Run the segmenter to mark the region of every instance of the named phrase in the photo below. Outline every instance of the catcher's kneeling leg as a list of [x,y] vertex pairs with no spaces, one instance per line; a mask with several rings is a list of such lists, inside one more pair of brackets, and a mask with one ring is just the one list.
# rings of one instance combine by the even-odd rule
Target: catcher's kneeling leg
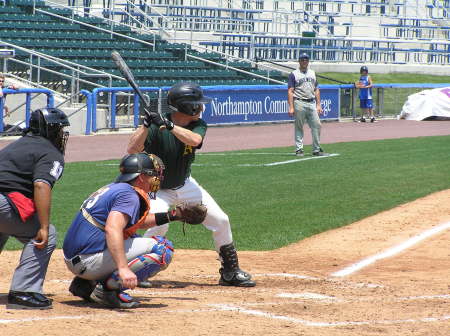
[[[128,263],[129,268],[135,273],[139,281],[144,281],[152,277],[161,271],[166,269],[170,263],[172,259],[174,251],[172,242],[165,238],[160,236],[150,237],[156,241],[156,243],[148,254],[138,256]],[[117,270],[104,282],[108,290],[124,290],[120,283]]]

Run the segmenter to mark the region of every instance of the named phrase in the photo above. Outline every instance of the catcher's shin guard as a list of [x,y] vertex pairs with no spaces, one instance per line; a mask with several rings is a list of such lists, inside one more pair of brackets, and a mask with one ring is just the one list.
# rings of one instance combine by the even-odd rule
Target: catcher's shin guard
[[221,276],[219,282],[220,285],[225,286],[252,287],[257,284],[252,280],[250,274],[240,269],[238,260],[237,251],[232,243],[225,245],[221,246],[220,249],[219,255],[221,259],[222,265],[219,271]]
[[[129,268],[136,274],[139,283],[143,282],[152,277],[161,271],[166,269],[172,260],[173,252],[173,246],[172,242],[163,237],[157,236],[151,238],[156,241],[151,251],[147,254],[141,255],[132,260],[128,264]],[[120,283],[117,270],[105,281],[107,289],[112,290],[123,289]]]
[[88,302],[92,302],[92,299],[90,297],[96,286],[96,281],[83,279],[79,277],[76,276],[72,281],[69,287],[69,291],[75,296],[81,297],[82,298],[86,301]]

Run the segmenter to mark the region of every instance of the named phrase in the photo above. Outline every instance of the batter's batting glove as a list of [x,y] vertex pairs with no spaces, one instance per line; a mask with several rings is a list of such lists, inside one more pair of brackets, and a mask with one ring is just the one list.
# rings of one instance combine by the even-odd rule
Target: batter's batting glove
[[174,123],[166,118],[161,116],[159,113],[150,112],[150,117],[153,123],[159,127],[160,129],[164,129],[165,128],[170,131],[174,128]]
[[149,128],[152,122],[151,116],[149,112],[146,110],[145,109],[145,114],[143,119],[143,123],[144,127]]

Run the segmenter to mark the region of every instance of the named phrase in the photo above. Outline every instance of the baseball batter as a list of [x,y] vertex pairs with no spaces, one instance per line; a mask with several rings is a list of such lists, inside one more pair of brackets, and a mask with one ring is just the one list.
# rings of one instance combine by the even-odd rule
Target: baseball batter
[[57,180],[62,176],[64,165],[64,155],[65,147],[69,134],[63,130],[69,123],[67,116],[59,109],[51,108],[36,110],[31,113],[29,127],[25,135],[0,151],[0,252],[11,235],[21,242],[24,246],[20,258],[20,262],[14,273],[7,301],[7,308],[45,309],[52,308],[52,300],[43,295],[43,284],[51,256],[56,245],[56,231],[54,226],[49,224],[52,188]]
[[[207,215],[202,224],[212,233],[216,250],[219,254],[221,263],[219,284],[225,286],[251,287],[256,285],[250,274],[240,269],[236,250],[234,246],[230,224],[228,217],[206,190],[201,187],[191,175],[191,165],[195,158],[196,149],[201,149],[208,125],[200,118],[205,103],[209,103],[211,99],[204,96],[201,88],[195,83],[182,82],[173,86],[168,93],[168,103],[173,112],[165,115],[162,119],[159,114],[150,112],[144,121],[144,125],[140,126],[132,136],[128,145],[128,153],[134,153],[144,150],[149,153],[153,153],[161,158],[166,167],[164,180],[151,209],[152,212],[164,212],[171,206],[180,202],[195,203],[203,203],[207,209]],[[169,227],[168,224],[148,230],[144,236],[165,235]]]
[[320,145],[320,139],[321,123],[318,115],[323,114],[320,99],[320,91],[318,87],[318,82],[314,71],[309,68],[309,57],[305,52],[299,56],[299,68],[291,73],[288,80],[288,101],[289,109],[288,113],[290,117],[295,117],[294,130],[295,128],[295,144],[296,150],[295,154],[298,156],[304,156],[304,133],[303,128],[306,121],[311,129],[312,137],[312,154],[316,156],[320,156],[324,155],[323,151]]

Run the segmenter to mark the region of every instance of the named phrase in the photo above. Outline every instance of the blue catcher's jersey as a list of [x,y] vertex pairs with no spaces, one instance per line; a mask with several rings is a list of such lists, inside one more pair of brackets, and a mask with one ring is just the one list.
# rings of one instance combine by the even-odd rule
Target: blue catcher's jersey
[[[372,88],[363,88],[359,89],[359,98],[362,99],[372,99]],[[369,85],[369,76],[367,75],[362,75],[359,80],[362,83],[366,86]]]
[[[139,220],[140,210],[140,201],[138,195],[131,185],[127,183],[112,183],[101,188],[89,196],[83,203],[82,207],[99,225],[105,227],[107,219],[111,211],[117,211],[128,215],[130,219],[126,227],[130,227]],[[103,251],[107,248],[106,241],[105,232],[87,220],[80,210],[74,219],[66,234],[63,246],[64,255],[68,260],[77,255],[97,253]]]

